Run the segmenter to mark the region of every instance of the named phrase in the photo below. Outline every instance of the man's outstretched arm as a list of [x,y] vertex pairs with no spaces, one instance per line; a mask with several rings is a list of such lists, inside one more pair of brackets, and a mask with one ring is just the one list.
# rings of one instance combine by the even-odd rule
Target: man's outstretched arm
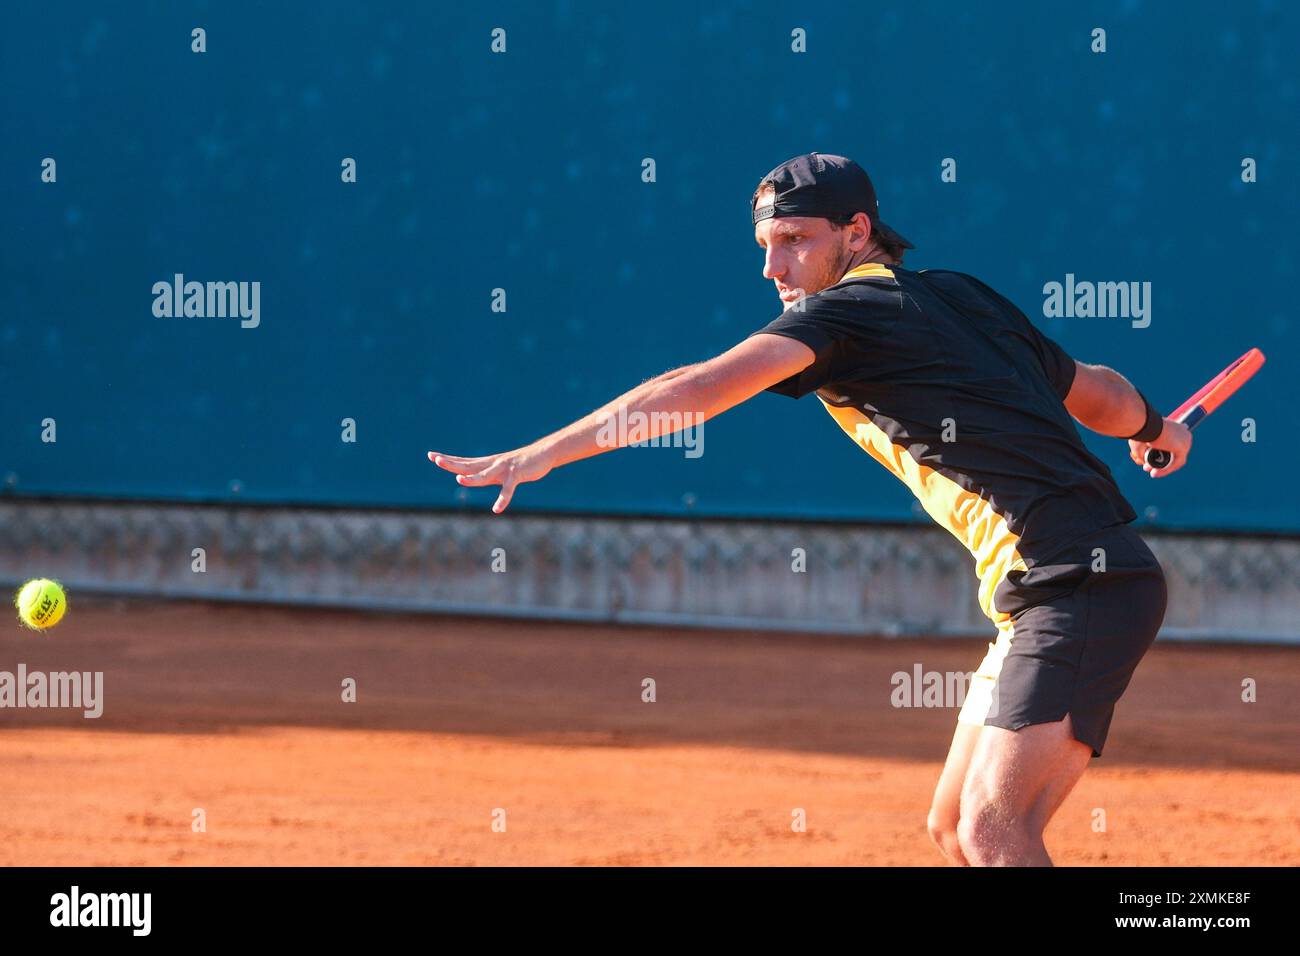
[[[1147,407],[1142,397],[1123,375],[1105,366],[1091,365],[1076,361],[1075,377],[1065,401],[1066,408],[1079,423],[1098,433],[1114,437],[1126,437],[1138,434],[1147,419]],[[1149,441],[1129,440],[1130,457],[1154,477],[1162,477],[1175,471],[1184,464],[1191,447],[1191,430],[1180,423],[1165,417],[1160,435]],[[1153,447],[1171,452],[1172,462],[1162,469],[1153,469],[1145,464],[1146,451]]]
[[430,451],[427,456],[438,466],[457,475],[457,482],[464,486],[501,485],[502,490],[492,510],[497,514],[505,511],[518,484],[539,480],[556,467],[622,447],[628,437],[614,428],[611,442],[609,422],[639,412],[645,415],[648,428],[638,439],[653,439],[705,421],[808,367],[816,357],[811,347],[783,335],[754,334],[726,352],[710,360],[666,372],[647,381],[572,424],[517,450],[487,456],[461,457]]

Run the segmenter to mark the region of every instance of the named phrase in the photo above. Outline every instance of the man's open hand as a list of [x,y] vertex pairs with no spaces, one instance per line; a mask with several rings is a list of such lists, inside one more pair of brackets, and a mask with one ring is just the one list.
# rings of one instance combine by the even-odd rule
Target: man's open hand
[[458,484],[465,486],[502,485],[502,490],[492,509],[497,514],[502,513],[510,502],[516,487],[520,484],[541,479],[553,469],[548,453],[531,446],[509,452],[481,457],[458,457],[430,451],[427,457],[437,466],[456,474]]

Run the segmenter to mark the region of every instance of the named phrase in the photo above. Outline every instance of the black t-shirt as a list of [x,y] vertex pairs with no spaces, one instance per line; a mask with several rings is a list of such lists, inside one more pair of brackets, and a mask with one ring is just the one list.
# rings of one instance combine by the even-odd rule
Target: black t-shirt
[[913,271],[869,262],[850,271],[840,283],[805,298],[802,313],[793,306],[758,332],[780,334],[807,344],[817,355],[808,369],[767,389],[796,399],[813,391],[845,432],[911,489],[928,513],[967,547],[976,559],[982,610],[996,622],[1007,617],[993,606],[994,590],[1009,571],[1029,569],[1061,552],[1075,536],[1136,519],[1105,464],[1087,450],[1064,403],[1075,375],[1075,362],[1009,301],[970,275],[942,270]]

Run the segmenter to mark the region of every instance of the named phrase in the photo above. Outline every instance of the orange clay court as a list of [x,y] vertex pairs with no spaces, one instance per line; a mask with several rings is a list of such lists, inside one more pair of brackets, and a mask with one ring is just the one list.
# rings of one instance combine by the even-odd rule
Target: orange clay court
[[[986,646],[979,640],[894,640],[492,620],[196,603],[129,603],[74,595],[68,619],[46,635],[5,628],[5,667],[61,671],[69,660],[104,673],[104,716],[90,721],[71,711],[5,709],[0,745],[0,863],[8,865],[453,865],[942,865],[925,831],[926,811],[956,719],[954,709],[896,709],[890,705],[891,673],[913,669],[970,671]],[[1094,762],[1046,831],[1049,850],[1062,865],[1300,865],[1300,655],[1294,648],[1159,643],[1145,659],[1117,709],[1105,756]],[[1259,703],[1241,703],[1241,684],[1249,676],[1258,682]],[[357,680],[357,703],[340,700],[344,677]],[[657,680],[657,702],[640,700],[644,677]],[[794,808],[807,811],[807,833],[790,828]],[[492,832],[492,811],[506,809],[507,832]],[[191,813],[205,810],[207,832],[191,832]],[[1105,832],[1093,832],[1097,808],[1105,813]]]

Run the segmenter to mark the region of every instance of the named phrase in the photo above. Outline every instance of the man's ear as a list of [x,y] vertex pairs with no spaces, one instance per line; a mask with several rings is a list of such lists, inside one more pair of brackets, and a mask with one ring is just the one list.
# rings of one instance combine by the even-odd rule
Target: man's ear
[[869,218],[865,213],[860,212],[855,215],[855,223],[861,226],[865,231],[865,238],[862,245],[856,251],[860,251],[870,249],[874,244],[875,239],[874,228]]

